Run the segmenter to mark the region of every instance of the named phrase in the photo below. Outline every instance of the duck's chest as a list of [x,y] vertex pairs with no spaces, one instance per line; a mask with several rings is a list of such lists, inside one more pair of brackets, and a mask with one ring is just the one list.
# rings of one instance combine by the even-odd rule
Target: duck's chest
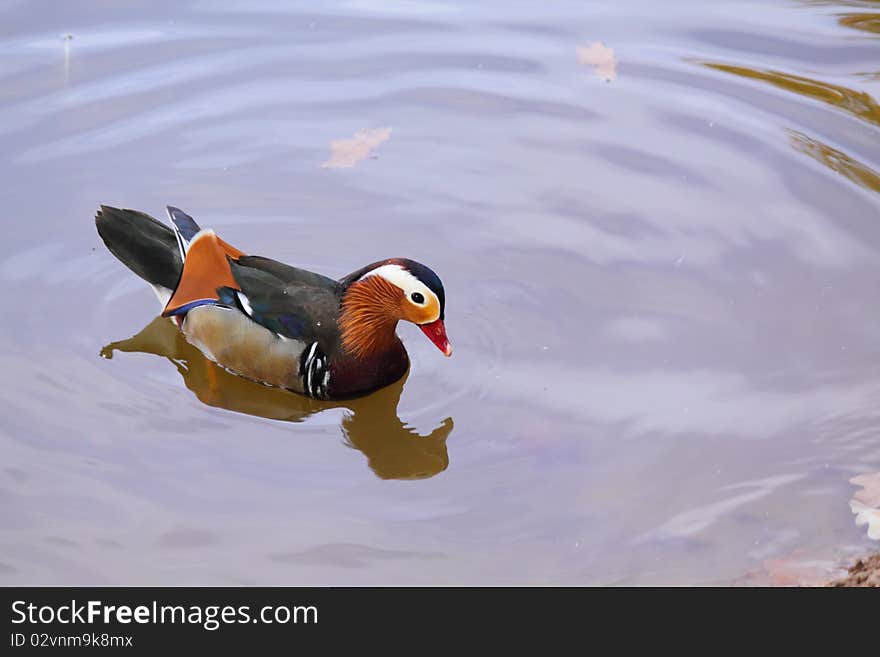
[[386,386],[400,379],[406,372],[409,366],[409,360],[405,349],[399,339],[396,339],[391,347],[369,358],[352,359],[342,356],[332,361],[328,390],[329,395],[334,398],[342,398],[362,395]]

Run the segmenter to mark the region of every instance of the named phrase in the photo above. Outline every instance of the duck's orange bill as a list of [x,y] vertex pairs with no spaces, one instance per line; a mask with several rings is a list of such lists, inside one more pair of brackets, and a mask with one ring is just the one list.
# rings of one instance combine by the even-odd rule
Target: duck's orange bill
[[203,230],[191,241],[184,263],[181,278],[172,296],[169,300],[162,314],[166,317],[183,312],[191,307],[203,303],[216,301],[219,297],[217,290],[221,287],[239,288],[234,278],[227,258],[237,259],[245,254],[217,237],[213,231]]
[[443,321],[439,319],[431,323],[418,325],[419,327],[430,340],[448,357],[452,355],[453,349],[447,337],[445,326]]

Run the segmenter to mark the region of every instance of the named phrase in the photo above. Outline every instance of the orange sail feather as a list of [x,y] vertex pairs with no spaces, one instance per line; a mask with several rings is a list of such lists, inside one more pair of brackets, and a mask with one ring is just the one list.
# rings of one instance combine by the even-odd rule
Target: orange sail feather
[[180,280],[174,292],[164,309],[162,315],[168,317],[202,302],[211,302],[219,300],[218,288],[227,287],[238,290],[240,289],[232,274],[228,258],[235,260],[246,254],[220,239],[212,230],[203,230],[194,237],[188,248]]

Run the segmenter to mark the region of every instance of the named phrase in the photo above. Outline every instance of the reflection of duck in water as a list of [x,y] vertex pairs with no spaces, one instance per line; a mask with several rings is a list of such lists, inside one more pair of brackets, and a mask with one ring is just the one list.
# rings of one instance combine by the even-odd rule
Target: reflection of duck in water
[[367,456],[370,466],[379,477],[387,479],[428,478],[446,469],[448,462],[446,440],[454,427],[450,417],[427,436],[420,436],[397,417],[397,405],[407,376],[367,397],[340,402],[323,402],[278,388],[268,387],[231,374],[208,359],[187,342],[170,320],[157,317],[134,337],[106,345],[100,354],[111,359],[114,351],[151,353],[167,358],[174,363],[188,388],[205,404],[247,414],[273,419],[298,422],[327,409],[343,408],[348,410],[341,427],[347,443],[363,452]]
[[263,257],[249,256],[220,239],[212,230],[201,230],[193,219],[176,208],[167,208],[175,230],[142,213],[103,206],[96,216],[97,230],[110,251],[126,266],[153,286],[164,307],[162,315],[173,318],[188,341],[214,362],[246,378],[302,393],[317,399],[344,399],[368,393],[398,381],[409,369],[408,355],[395,330],[400,320],[414,322],[447,357],[453,353],[444,326],[445,293],[441,281],[430,268],[408,259],[390,259],[367,265],[338,281]]

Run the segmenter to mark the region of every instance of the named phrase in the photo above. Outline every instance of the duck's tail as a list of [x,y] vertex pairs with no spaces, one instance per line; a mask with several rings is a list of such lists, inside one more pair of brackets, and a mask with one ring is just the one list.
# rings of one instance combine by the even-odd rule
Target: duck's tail
[[[98,232],[108,249],[133,272],[152,285],[163,304],[178,285],[183,268],[182,247],[175,231],[145,213],[128,209],[120,209],[102,205],[96,216],[96,224]],[[169,208],[169,214],[174,220],[176,212],[188,219],[197,230],[197,226],[193,220],[175,208]]]

